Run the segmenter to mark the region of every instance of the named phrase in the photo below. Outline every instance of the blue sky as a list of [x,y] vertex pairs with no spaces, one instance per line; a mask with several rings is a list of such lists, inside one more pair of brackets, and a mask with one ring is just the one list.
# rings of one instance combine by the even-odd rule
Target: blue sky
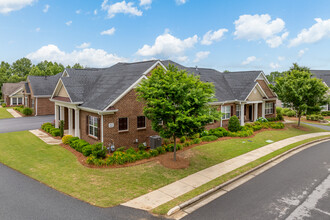
[[171,59],[187,66],[195,66],[215,68],[221,71],[226,70],[232,71],[261,69],[266,73],[277,70],[281,71],[289,68],[293,62],[308,66],[313,69],[330,69],[330,1],[289,0],[266,1],[252,0],[248,1],[192,0],[87,0],[83,1],[73,0],[68,1],[60,0],[0,0],[0,60],[4,60],[10,63],[22,57],[28,57],[35,63],[45,59],[60,62],[66,65],[78,62],[89,67],[106,67],[121,61],[129,62],[152,59]]

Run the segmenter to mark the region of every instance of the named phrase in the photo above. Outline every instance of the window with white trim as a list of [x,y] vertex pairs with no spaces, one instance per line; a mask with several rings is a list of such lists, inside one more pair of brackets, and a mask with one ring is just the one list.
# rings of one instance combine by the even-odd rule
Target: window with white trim
[[120,118],[118,119],[119,129],[118,127],[119,131],[128,131],[128,119],[127,117],[125,118]]
[[222,118],[223,120],[228,119],[231,117],[231,106],[222,106],[221,109],[221,113],[223,114]]
[[241,106],[240,105],[236,105],[236,115],[239,119],[240,118],[241,112]]
[[145,116],[137,116],[137,128],[139,129],[146,128],[146,120]]
[[18,105],[22,105],[23,104],[23,100],[22,97],[17,98],[18,101],[17,102]]
[[12,105],[17,105],[17,98],[12,98]]
[[98,136],[98,118],[93,116],[89,116],[89,129],[88,134],[92,136],[97,138]]
[[271,114],[275,113],[274,112],[274,106],[272,102],[268,103],[266,103],[265,106],[265,113],[266,115]]

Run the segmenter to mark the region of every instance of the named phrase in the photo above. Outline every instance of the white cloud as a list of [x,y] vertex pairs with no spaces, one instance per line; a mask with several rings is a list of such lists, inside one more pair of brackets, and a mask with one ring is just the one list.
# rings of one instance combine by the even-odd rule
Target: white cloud
[[77,46],[77,48],[82,49],[90,47],[91,43],[83,42],[85,43],[80,44],[82,45]]
[[76,12],[74,13],[79,14],[81,13],[81,9],[77,10],[76,11]]
[[112,28],[101,32],[100,34],[103,35],[113,35],[114,34],[116,29],[113,27]]
[[299,50],[298,55],[299,58],[303,56],[303,55],[310,49],[307,48]]
[[199,61],[208,57],[210,53],[210,51],[200,51],[196,53],[194,62],[199,62]]
[[272,69],[277,69],[281,67],[278,63],[274,63],[272,62],[271,61],[270,66]]
[[36,27],[36,32],[39,32],[41,30],[39,26],[37,29]]
[[181,5],[186,3],[188,1],[186,0],[175,0],[176,2],[176,4]]
[[249,56],[251,57],[247,57],[247,59],[242,62],[242,65],[246,65],[256,60],[256,57],[254,56]]
[[283,40],[288,36],[288,32],[283,33],[280,37],[276,35],[283,31],[285,27],[285,23],[282,19],[278,18],[271,20],[271,16],[267,14],[257,15],[241,15],[238,20],[234,21],[235,26],[235,30],[234,34],[237,39],[245,39],[249,41],[264,39],[268,45],[273,48],[281,45]]
[[69,26],[72,24],[72,21],[69,21],[65,23],[68,27]]
[[211,31],[209,31],[204,35],[202,40],[201,43],[201,44],[206,45],[210,45],[214,42],[212,41],[217,41],[221,40],[221,39],[224,35],[225,32],[229,32],[228,31],[227,29],[220,29],[216,31],[209,30]]
[[143,6],[145,7],[145,9],[149,9],[151,7],[152,1],[153,0],[140,0],[140,4],[138,5]]
[[290,42],[289,47],[297,46],[304,43],[314,43],[321,40],[325,38],[329,38],[330,36],[330,19],[326,20],[322,20],[321,18],[315,18],[316,24],[312,25],[309,29],[304,29],[298,34],[296,38],[292,39]]
[[155,41],[154,45],[150,46],[151,45],[145,45],[140,49],[137,52],[138,55],[145,56],[154,56],[159,55],[167,57],[179,56],[183,54],[186,50],[193,47],[198,41],[198,37],[199,36],[195,35],[192,37],[187,38],[183,40],[177,38],[170,34],[166,31],[165,33],[157,37]]
[[177,56],[179,57],[174,57],[174,59],[179,61],[180,62],[187,62],[189,60],[187,56]]
[[101,49],[86,48],[82,50],[75,50],[69,53],[62,51],[55,45],[50,44],[42,47],[36,51],[29,54],[25,56],[35,62],[38,62],[46,60],[59,62],[65,65],[72,65],[76,63],[80,63],[84,66],[95,67],[107,67],[112,65],[118,62],[125,62],[129,61],[126,58],[120,57],[115,54],[108,53]]
[[97,15],[98,13],[97,9],[94,10],[94,15]]
[[43,10],[44,13],[47,13],[50,7],[50,5],[46,4]]
[[112,4],[107,5],[108,1],[109,0],[104,0],[101,6],[102,10],[103,10],[107,11],[108,15],[108,18],[113,18],[116,14],[120,13],[129,14],[137,16],[142,16],[143,12],[137,9],[138,8],[133,6],[134,4],[135,3],[131,2],[126,3],[126,1],[119,2]]
[[285,57],[283,56],[278,56],[278,60],[281,61],[285,60]]
[[7,14],[13,11],[21,10],[23,8],[29,5],[32,5],[32,3],[38,1],[36,0],[1,0],[0,3],[0,13],[3,14]]

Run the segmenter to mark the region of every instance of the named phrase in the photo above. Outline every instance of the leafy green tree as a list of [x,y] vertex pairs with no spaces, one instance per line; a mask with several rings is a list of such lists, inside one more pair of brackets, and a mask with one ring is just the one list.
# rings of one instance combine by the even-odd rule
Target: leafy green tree
[[270,83],[274,83],[276,80],[276,78],[281,77],[284,75],[284,72],[280,73],[282,72],[274,71],[276,72],[272,72],[268,75],[266,75],[267,79]]
[[166,138],[174,137],[174,161],[176,161],[176,138],[180,138],[183,136],[191,136],[204,130],[204,126],[213,121],[214,120],[220,120],[221,114],[213,107],[207,104],[214,101],[215,90],[213,84],[204,82],[199,79],[199,77],[188,73],[184,70],[179,70],[174,65],[169,65],[166,70],[160,67],[154,70],[149,78],[143,81],[137,89],[138,99],[145,104],[144,111],[145,116],[152,121],[152,129],[159,133],[161,137]]
[[32,65],[31,61],[27,58],[22,58],[16,61],[12,64],[12,73],[21,77],[27,76],[29,73],[32,67]]
[[285,103],[294,110],[296,111],[298,118],[298,126],[300,126],[300,122],[301,118],[303,112],[307,111],[307,114],[321,108],[321,106],[327,104],[329,100],[327,93],[328,87],[323,84],[322,80],[317,78],[313,78],[307,67],[300,67],[296,64],[289,70],[285,74],[285,75],[276,79],[276,86],[271,86],[278,96],[279,99],[284,103]]
[[71,67],[74,69],[84,69],[84,67],[78,63],[75,64]]
[[44,72],[40,70],[38,66],[33,66],[29,73],[29,75],[34,76],[43,76],[44,74]]

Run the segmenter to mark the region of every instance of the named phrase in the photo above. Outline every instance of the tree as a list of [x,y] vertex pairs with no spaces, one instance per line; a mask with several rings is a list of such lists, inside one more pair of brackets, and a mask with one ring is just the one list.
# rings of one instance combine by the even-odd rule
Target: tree
[[145,106],[143,111],[145,116],[152,122],[152,129],[159,133],[161,137],[166,138],[174,137],[174,161],[176,161],[176,138],[180,138],[183,136],[191,136],[204,130],[204,126],[214,120],[220,120],[221,113],[217,111],[215,107],[210,106],[208,103],[215,101],[213,97],[215,92],[214,86],[210,83],[202,82],[199,77],[188,73],[184,70],[178,70],[174,65],[169,65],[166,70],[160,67],[154,70],[149,78],[143,81],[137,89],[138,100],[144,102]]
[[321,108],[321,106],[327,104],[329,99],[327,95],[328,87],[323,84],[321,79],[316,78],[312,78],[312,75],[307,67],[299,67],[296,63],[289,71],[285,72],[284,76],[276,78],[276,86],[271,86],[278,97],[283,103],[287,103],[292,109],[296,111],[298,118],[298,126],[300,126],[300,120],[303,112],[307,111],[307,113],[314,111]]
[[13,63],[12,66],[13,74],[17,75],[21,77],[26,76],[28,75],[32,67],[32,65],[31,61],[27,58],[21,58]]
[[276,72],[271,72],[270,74],[266,76],[268,81],[271,83],[274,83],[276,80],[276,78],[281,77],[284,75],[284,72],[280,73],[282,72],[274,71]]
[[84,69],[84,67],[78,63],[77,63],[73,65],[72,68],[77,69]]

